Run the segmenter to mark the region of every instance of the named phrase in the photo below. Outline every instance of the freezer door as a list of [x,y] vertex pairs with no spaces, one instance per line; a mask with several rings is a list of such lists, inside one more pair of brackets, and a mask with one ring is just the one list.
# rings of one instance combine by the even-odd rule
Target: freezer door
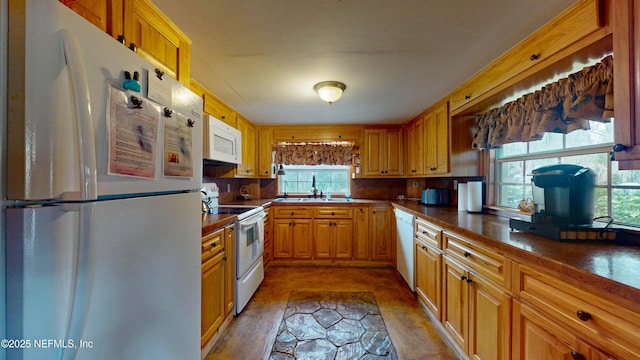
[[[27,349],[9,349],[7,359],[72,359],[75,352],[78,360],[145,359],[198,359],[200,354],[200,251],[201,215],[198,207],[199,193],[180,194],[95,202],[67,207],[62,206],[16,209],[8,209],[7,264],[8,307],[7,338],[31,340],[31,347]],[[57,341],[34,347],[36,340]],[[82,218],[88,218],[89,225],[80,223]]]
[[[64,198],[75,199],[74,195],[82,190],[82,176],[95,174],[97,178],[97,196],[195,189],[200,189],[202,174],[202,99],[174,80],[165,75],[160,82],[166,90],[160,94],[167,94],[161,104],[193,120],[191,158],[193,166],[193,177],[167,177],[163,175],[164,153],[164,119],[159,116],[155,149],[155,178],[137,178],[108,175],[109,133],[107,114],[108,89],[112,85],[122,88],[126,71],[140,74],[141,92],[130,92],[128,96],[134,95],[144,99],[144,106],[152,101],[147,99],[149,76],[155,79],[155,67],[65,6],[57,1],[23,1],[13,3],[9,8],[9,21],[12,34],[8,41],[8,63],[11,70],[8,75],[8,166],[9,170],[8,198],[19,200],[43,200]],[[75,52],[70,39],[76,39],[79,46]],[[88,166],[95,162],[94,170]]]

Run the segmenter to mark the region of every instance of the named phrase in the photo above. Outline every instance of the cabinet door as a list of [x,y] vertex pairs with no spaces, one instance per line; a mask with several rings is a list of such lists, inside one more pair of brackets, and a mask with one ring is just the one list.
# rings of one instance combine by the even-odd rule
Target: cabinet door
[[447,173],[449,170],[449,139],[448,112],[447,103],[445,103],[425,116],[425,135],[426,147],[425,172],[428,174],[434,174]]
[[441,320],[442,315],[440,310],[441,306],[442,260],[442,254],[437,250],[418,242],[415,243],[416,265],[416,291],[418,296],[426,305],[437,319]]
[[224,277],[223,258],[226,254],[222,252],[211,258],[202,264],[201,301],[201,346],[204,346],[221,325],[224,317],[224,306],[223,302],[224,286]]
[[333,252],[332,257],[339,259],[351,259],[353,256],[353,220],[342,219],[333,221],[332,230],[333,240],[332,238]]
[[640,38],[640,0],[630,0],[626,1],[612,1],[613,21],[613,40],[614,64],[613,68],[614,74],[615,130],[615,143],[623,145],[627,148],[614,154],[620,169],[640,169],[640,48],[639,44]]
[[369,241],[370,243],[369,234],[369,211],[367,207],[358,207],[354,213],[354,258],[358,260],[368,260],[370,256],[369,253]]
[[466,270],[460,265],[452,261],[444,256],[443,298],[442,311],[442,321],[445,328],[451,336],[452,339],[463,349],[465,353],[469,351],[467,342],[469,334],[468,325],[469,302],[468,299],[468,285],[466,281],[468,274]]
[[188,86],[190,81],[190,50],[191,42],[184,33],[180,30],[149,0],[124,0],[124,36],[127,41],[136,45],[138,54],[162,70],[168,75]]
[[297,219],[292,222],[293,253],[293,257],[296,258],[308,259],[312,257],[312,243],[311,220],[302,219],[304,220]]
[[571,353],[574,352],[573,340],[573,336],[556,324],[544,316],[538,313],[529,307],[514,300],[513,303],[513,324],[512,359],[527,359],[563,360],[572,359]]
[[332,234],[331,235],[332,225],[333,221],[329,220],[314,220],[314,232],[315,254],[315,258],[320,259],[325,259],[333,257],[331,250]]
[[394,176],[401,176],[403,173],[403,133],[401,128],[386,129],[386,150],[385,154],[386,162],[386,166],[385,175]]
[[372,260],[392,260],[393,252],[392,254],[393,234],[396,231],[393,228],[391,212],[391,207],[372,207],[370,210],[370,242],[371,240],[372,251],[371,256]]
[[237,117],[237,129],[241,131],[242,135],[242,163],[237,165],[237,169],[236,173],[238,177],[255,177],[256,173],[256,129],[251,123],[238,114]]
[[105,32],[114,36],[115,38],[119,34],[123,34],[123,13],[122,11],[123,7],[122,0],[58,0],[62,3]]
[[423,118],[419,118],[408,125],[406,133],[406,152],[405,150],[406,168],[407,176],[415,176],[424,175],[425,153],[425,144],[424,137],[425,133],[424,126],[424,122]]
[[486,280],[470,275],[469,284],[469,336],[468,341],[470,358],[479,360],[484,359],[506,360],[510,359],[511,305],[511,298],[503,291]]
[[222,121],[227,124],[235,128],[237,125],[236,114],[233,109],[229,107],[220,100],[208,93],[204,93],[203,98],[204,112],[211,115],[217,119]]
[[225,244],[224,269],[225,273],[224,278],[224,296],[225,312],[224,310],[225,317],[231,313],[234,306],[235,266],[235,228],[233,225],[225,228]]
[[386,160],[385,156],[386,150],[386,129],[364,129],[365,147],[364,156],[363,176],[380,176],[385,175],[386,167]]
[[272,147],[272,137],[273,131],[270,129],[259,129],[257,143],[258,141],[258,176],[262,178],[275,178],[275,172],[273,168]]
[[273,219],[273,226],[274,229],[273,234],[273,244],[274,248],[273,253],[274,258],[291,258],[293,255],[293,248],[292,227],[293,221],[289,219]]

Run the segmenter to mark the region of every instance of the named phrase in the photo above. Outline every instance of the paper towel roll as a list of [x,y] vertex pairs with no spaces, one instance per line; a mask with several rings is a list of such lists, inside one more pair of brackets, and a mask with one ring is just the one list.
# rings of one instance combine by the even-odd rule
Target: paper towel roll
[[467,184],[467,212],[482,212],[482,205],[483,201],[482,190],[482,181],[468,181]]
[[465,183],[459,183],[458,186],[458,211],[466,211],[468,207],[467,200],[467,184]]

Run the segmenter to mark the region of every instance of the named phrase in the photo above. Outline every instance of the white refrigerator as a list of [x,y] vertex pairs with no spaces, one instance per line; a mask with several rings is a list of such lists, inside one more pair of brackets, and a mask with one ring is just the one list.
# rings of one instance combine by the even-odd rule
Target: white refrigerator
[[200,251],[201,221],[200,204],[202,137],[202,99],[166,75],[158,79],[154,66],[55,0],[1,1],[2,10],[2,59],[9,59],[0,79],[7,82],[7,102],[2,101],[2,121],[3,227],[2,238],[2,310],[0,332],[3,338],[0,359],[200,359]]

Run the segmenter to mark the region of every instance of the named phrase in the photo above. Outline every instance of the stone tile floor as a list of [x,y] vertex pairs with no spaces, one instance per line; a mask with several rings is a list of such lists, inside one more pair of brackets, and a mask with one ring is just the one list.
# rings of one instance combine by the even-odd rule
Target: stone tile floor
[[243,312],[233,319],[206,357],[206,360],[264,360],[268,359],[288,302],[291,291],[349,291],[373,293],[399,359],[404,360],[455,360],[459,358],[419,306],[415,296],[395,269],[387,268],[294,267],[279,267],[269,266],[265,272],[265,279]]
[[291,294],[270,355],[270,360],[323,360],[372,359],[398,359],[374,296],[371,292],[306,292],[296,291]]

